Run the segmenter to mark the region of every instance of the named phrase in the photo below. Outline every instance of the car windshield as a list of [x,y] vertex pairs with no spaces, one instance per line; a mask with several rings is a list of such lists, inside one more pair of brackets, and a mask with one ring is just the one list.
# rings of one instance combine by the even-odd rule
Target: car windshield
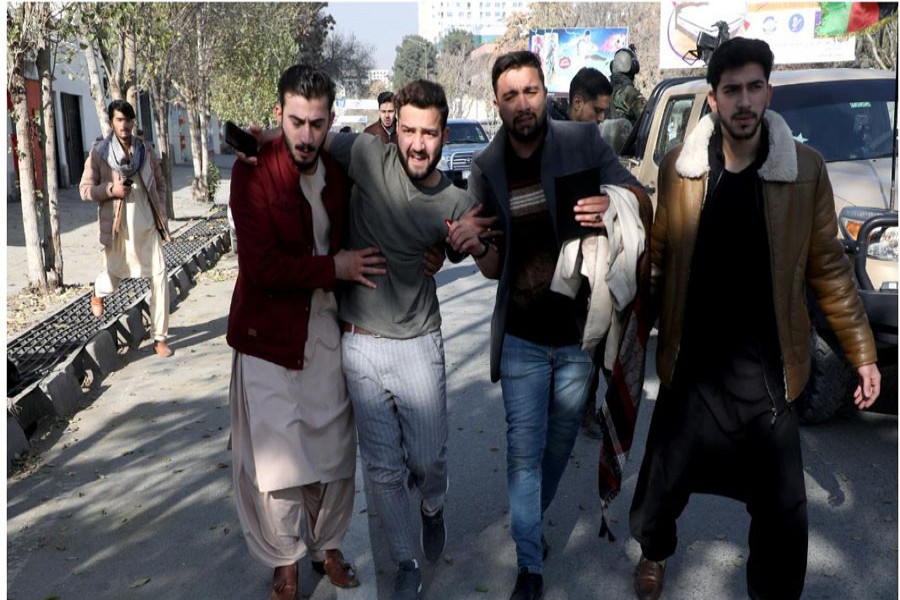
[[448,144],[485,143],[489,141],[484,129],[477,123],[448,123],[449,131],[449,135]]
[[829,162],[880,158],[892,156],[892,143],[895,112],[894,79],[877,79],[876,80],[834,81],[775,86],[771,108],[786,120],[795,139],[813,147]]

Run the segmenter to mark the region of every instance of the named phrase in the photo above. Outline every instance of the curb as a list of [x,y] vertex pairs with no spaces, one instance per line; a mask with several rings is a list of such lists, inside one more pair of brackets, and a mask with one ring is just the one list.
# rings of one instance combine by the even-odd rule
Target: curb
[[[29,386],[16,396],[7,400],[7,478],[13,473],[13,461],[21,458],[31,447],[29,434],[39,420],[46,417],[63,417],[73,414],[85,399],[85,390],[82,386],[90,371],[90,387],[94,386],[108,375],[128,363],[128,357],[119,352],[135,350],[149,335],[143,321],[143,313],[149,314],[149,292],[130,308],[107,324],[86,343],[68,355],[45,377]],[[181,265],[170,270],[168,276],[170,299],[170,312],[174,312],[179,301],[187,297],[190,289],[196,285],[194,277],[202,271],[209,270],[230,247],[229,235],[227,230],[213,237]],[[83,300],[82,296],[65,305],[61,310]],[[41,327],[40,322],[33,327]]]

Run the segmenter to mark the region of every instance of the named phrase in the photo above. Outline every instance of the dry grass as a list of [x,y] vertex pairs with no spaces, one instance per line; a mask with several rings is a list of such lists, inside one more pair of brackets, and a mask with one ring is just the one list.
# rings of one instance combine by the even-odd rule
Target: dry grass
[[67,285],[53,291],[42,293],[27,289],[22,290],[18,293],[7,296],[7,336],[10,337],[27,329],[50,315],[58,311],[78,297],[90,291],[91,285]]

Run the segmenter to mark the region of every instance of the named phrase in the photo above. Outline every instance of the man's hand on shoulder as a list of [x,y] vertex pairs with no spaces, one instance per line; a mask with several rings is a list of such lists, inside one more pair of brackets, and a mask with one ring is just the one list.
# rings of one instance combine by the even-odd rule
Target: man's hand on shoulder
[[[249,133],[257,140],[257,149],[261,148],[275,140],[281,135],[282,131],[281,127],[264,130],[259,125],[251,125],[245,130]],[[254,166],[258,164],[258,160],[256,156],[248,156],[242,152],[235,150],[236,154],[239,160],[243,162]]]
[[347,281],[354,281],[373,289],[377,287],[375,283],[368,279],[366,275],[386,275],[386,269],[378,265],[385,265],[386,260],[374,246],[360,250],[341,250],[334,257],[336,279]]

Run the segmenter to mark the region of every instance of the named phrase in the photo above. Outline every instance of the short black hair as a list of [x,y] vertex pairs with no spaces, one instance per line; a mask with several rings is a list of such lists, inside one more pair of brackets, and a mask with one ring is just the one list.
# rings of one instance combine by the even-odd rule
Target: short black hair
[[576,74],[570,82],[569,95],[569,101],[570,107],[574,100],[575,95],[580,95],[584,99],[591,102],[599,96],[611,96],[613,92],[612,86],[609,80],[603,73],[596,69],[591,67],[583,67]]
[[379,108],[383,104],[392,102],[394,99],[394,93],[390,91],[384,91],[379,93],[377,97],[377,101]]
[[136,118],[136,114],[134,109],[130,103],[119,98],[118,100],[114,100],[108,105],[107,110],[108,118],[111,122],[115,112],[118,111],[127,119],[132,120]]
[[492,68],[492,85],[495,95],[497,91],[497,81],[502,74],[509,70],[527,67],[533,67],[538,71],[539,77],[542,85],[545,85],[544,79],[544,75],[539,57],[530,51],[524,50],[520,51],[515,51],[504,54],[497,58]]
[[296,64],[285,70],[279,78],[278,86],[279,104],[284,107],[286,94],[290,94],[304,97],[308,100],[325,97],[328,102],[328,111],[332,110],[336,94],[335,84],[329,75],[322,71],[303,64]]
[[438,108],[441,119],[441,129],[446,128],[449,111],[447,100],[443,87],[439,84],[428,80],[418,79],[408,83],[393,97],[398,120],[400,115],[400,109],[407,104],[421,109]]
[[762,40],[740,37],[736,37],[722,43],[713,53],[708,64],[706,80],[715,92],[724,71],[739,68],[751,63],[760,65],[763,69],[766,81],[768,82],[774,63],[774,56],[768,44]]

